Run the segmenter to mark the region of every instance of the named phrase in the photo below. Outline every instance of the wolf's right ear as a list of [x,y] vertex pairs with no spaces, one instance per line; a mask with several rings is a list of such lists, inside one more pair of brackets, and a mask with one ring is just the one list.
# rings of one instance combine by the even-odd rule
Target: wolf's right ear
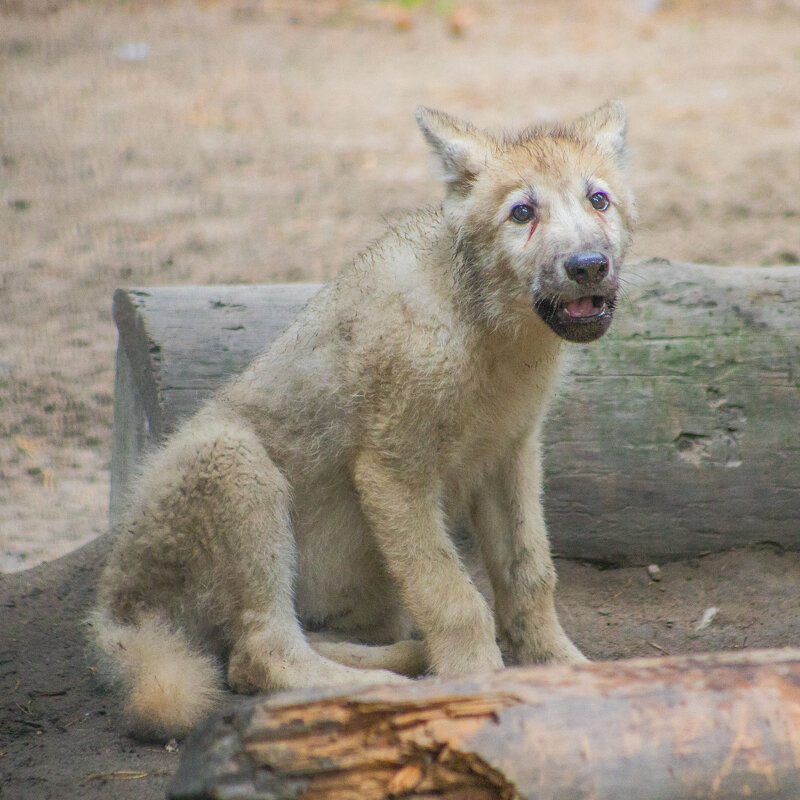
[[489,136],[469,124],[445,113],[424,107],[418,107],[415,115],[418,125],[437,158],[442,169],[442,177],[449,190],[463,196],[468,193],[485,163],[490,141]]

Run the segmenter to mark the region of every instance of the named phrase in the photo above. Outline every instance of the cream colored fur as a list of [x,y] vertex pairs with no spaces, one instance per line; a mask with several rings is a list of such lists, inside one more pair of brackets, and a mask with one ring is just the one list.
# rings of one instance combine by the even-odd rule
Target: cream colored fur
[[[100,583],[94,642],[123,686],[133,731],[160,736],[184,733],[215,704],[225,679],[234,692],[401,680],[424,671],[448,676],[500,668],[503,654],[512,662],[580,661],[584,658],[561,629],[552,603],[555,579],[541,507],[540,431],[565,338],[588,341],[604,331],[612,309],[598,321],[573,318],[564,305],[581,297],[612,299],[635,216],[625,176],[625,116],[620,104],[610,103],[569,126],[526,130],[514,137],[498,138],[438,112],[420,109],[417,120],[440,164],[447,191],[443,207],[419,211],[387,234],[319,293],[280,338],[175,433],[145,465]],[[495,612],[468,575],[451,533],[470,526],[492,584]],[[605,254],[608,271],[579,286],[565,271],[566,258],[587,251]],[[536,210],[531,224],[513,218],[520,203]],[[591,205],[597,191],[606,194],[611,205],[601,212]]]

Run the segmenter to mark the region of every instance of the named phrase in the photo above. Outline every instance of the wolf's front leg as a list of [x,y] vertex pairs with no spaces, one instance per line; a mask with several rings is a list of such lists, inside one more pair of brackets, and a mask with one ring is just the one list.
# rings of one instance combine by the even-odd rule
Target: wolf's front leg
[[420,480],[414,480],[387,465],[379,454],[364,451],[355,462],[354,480],[364,514],[369,522],[388,569],[398,588],[403,602],[423,634],[433,671],[438,674],[453,675],[496,669],[503,666],[501,654],[495,640],[494,623],[487,603],[470,579],[446,530],[436,488]]
[[564,632],[557,617],[554,604],[556,575],[550,552],[541,503],[541,473],[537,442],[532,438],[513,453],[484,483],[475,500],[472,511],[472,521],[495,595],[495,614],[501,639],[511,661],[522,664],[555,662],[575,663],[587,660]]

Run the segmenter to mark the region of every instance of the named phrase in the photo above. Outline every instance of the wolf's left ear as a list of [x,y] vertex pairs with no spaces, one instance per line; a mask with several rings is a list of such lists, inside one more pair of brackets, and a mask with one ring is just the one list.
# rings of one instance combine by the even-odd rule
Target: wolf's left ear
[[437,158],[442,169],[442,176],[449,190],[461,196],[468,194],[475,180],[483,167],[490,144],[489,136],[466,122],[462,121],[443,112],[419,106],[415,115],[418,125]]
[[627,166],[629,153],[626,139],[627,125],[627,114],[624,106],[620,101],[612,100],[574,122],[576,127],[587,138],[593,139],[599,150],[610,155],[623,167]]

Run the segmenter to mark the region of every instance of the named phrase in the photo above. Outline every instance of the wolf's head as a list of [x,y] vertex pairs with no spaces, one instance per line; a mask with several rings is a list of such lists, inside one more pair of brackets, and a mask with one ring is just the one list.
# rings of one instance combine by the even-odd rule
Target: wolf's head
[[475,307],[482,317],[497,327],[515,326],[536,313],[557,335],[569,341],[586,342],[599,338],[610,326],[619,286],[619,270],[635,221],[635,204],[626,180],[626,113],[621,103],[612,101],[567,126],[531,128],[513,137],[496,137],[443,113],[424,108],[417,110],[417,121],[441,165],[447,192],[444,205],[445,217],[456,242],[459,273]]

